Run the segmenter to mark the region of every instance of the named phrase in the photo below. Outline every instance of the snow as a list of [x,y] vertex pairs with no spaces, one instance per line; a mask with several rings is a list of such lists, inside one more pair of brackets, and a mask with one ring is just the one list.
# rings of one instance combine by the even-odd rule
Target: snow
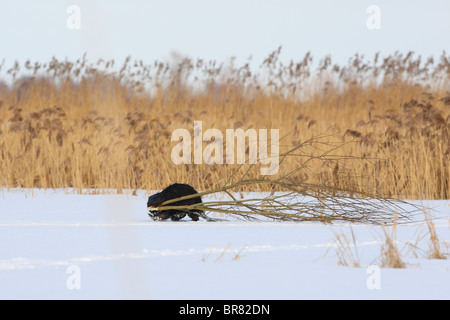
[[[450,299],[450,259],[428,259],[427,254],[430,243],[430,236],[425,223],[419,218],[413,223],[398,225],[396,229],[397,244],[408,267],[401,269],[381,268],[380,249],[385,239],[382,226],[363,224],[337,223],[330,225],[311,222],[252,222],[223,217],[221,222],[193,221],[152,221],[146,214],[147,195],[143,190],[135,196],[128,194],[76,194],[68,190],[0,190],[0,299]],[[450,200],[427,201],[423,205],[434,208],[434,222],[442,252],[449,253],[450,239]],[[361,267],[338,265],[336,234],[345,234],[350,243],[349,248]],[[388,233],[392,233],[392,227],[384,227]],[[357,246],[353,245],[352,231]]]

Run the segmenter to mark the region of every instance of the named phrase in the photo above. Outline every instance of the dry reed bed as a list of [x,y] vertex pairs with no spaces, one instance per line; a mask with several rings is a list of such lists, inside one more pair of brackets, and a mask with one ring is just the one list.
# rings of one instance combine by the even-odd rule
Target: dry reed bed
[[[330,57],[324,57],[314,69],[311,54],[287,65],[279,62],[280,48],[270,54],[255,73],[247,64],[238,67],[232,62],[220,62],[179,58],[171,62],[155,62],[149,65],[128,58],[120,67],[111,61],[90,62],[84,57],[74,62],[53,59],[48,63],[27,62],[23,65],[15,64],[9,69],[2,64],[0,90],[0,185],[5,187],[74,188],[80,191],[84,188],[102,189],[161,189],[174,181],[188,183],[203,191],[223,186],[225,181],[236,182],[242,179],[260,179],[259,166],[220,165],[174,165],[170,158],[171,150],[176,143],[169,140],[174,129],[185,128],[193,134],[193,120],[203,121],[203,131],[214,127],[224,132],[228,128],[280,129],[280,153],[296,150],[282,161],[278,175],[270,178],[284,177],[283,181],[298,185],[306,184],[375,195],[382,197],[440,199],[449,197],[450,164],[450,90],[449,86],[450,60],[444,52],[437,62],[430,58],[425,61],[411,53],[404,55],[398,53],[383,58],[379,54],[369,61],[356,54],[345,66],[334,65]],[[234,191],[284,191],[283,186],[274,182],[240,186]]]

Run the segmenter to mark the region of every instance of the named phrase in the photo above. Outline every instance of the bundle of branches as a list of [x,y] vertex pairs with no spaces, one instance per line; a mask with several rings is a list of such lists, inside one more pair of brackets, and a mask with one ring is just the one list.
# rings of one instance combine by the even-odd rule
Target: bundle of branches
[[[421,211],[419,207],[405,201],[376,195],[346,187],[325,184],[320,185],[297,181],[291,178],[296,172],[307,169],[312,170],[311,163],[317,160],[323,162],[331,159],[336,161],[347,160],[370,161],[370,159],[363,159],[345,155],[338,155],[334,152],[344,147],[345,143],[332,144],[321,140],[326,136],[317,136],[280,154],[280,165],[290,157],[299,157],[304,159],[295,170],[288,172],[277,178],[270,179],[266,176],[260,179],[245,179],[254,165],[249,165],[235,182],[231,181],[244,166],[240,166],[222,186],[194,194],[169,200],[161,204],[161,210],[187,210],[198,209],[206,212],[221,213],[240,219],[253,220],[304,221],[316,221],[324,223],[329,223],[340,221],[382,224],[398,223],[411,221],[412,216]],[[187,206],[170,206],[171,203],[204,195],[223,193],[228,196],[226,200],[206,201]],[[251,196],[247,198],[237,196],[236,192],[240,187],[252,185],[256,189],[267,184],[286,191],[270,192],[256,192],[256,197]],[[319,154],[315,155],[305,152],[306,147],[312,147],[320,150]],[[327,145],[326,150],[317,147]]]
[[[338,221],[357,222],[377,224],[389,224],[395,222],[406,222],[411,220],[412,215],[420,211],[418,207],[405,201],[385,198],[367,197],[338,197],[325,190],[321,193],[314,192],[308,195],[298,189],[298,185],[283,184],[291,192],[278,192],[263,196],[259,198],[237,199],[230,190],[243,184],[276,183],[282,183],[277,180],[243,180],[239,183],[170,200],[163,203],[161,209],[166,210],[176,209],[181,210],[187,210],[197,209],[205,211],[222,213],[239,218],[249,220],[309,221],[316,221],[326,223],[330,223]],[[178,201],[220,192],[224,192],[229,196],[229,200],[209,201],[187,206],[170,206],[170,204]],[[305,189],[318,187],[316,186],[304,185]]]

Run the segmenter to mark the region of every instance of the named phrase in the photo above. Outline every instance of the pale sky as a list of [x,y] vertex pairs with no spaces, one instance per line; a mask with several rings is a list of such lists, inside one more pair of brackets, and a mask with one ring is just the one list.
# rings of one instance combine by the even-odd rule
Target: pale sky
[[[29,58],[33,61],[47,62],[53,56],[75,60],[86,52],[89,60],[94,61],[100,57],[122,62],[128,54],[147,63],[168,58],[173,51],[195,58],[213,59],[221,61],[232,56],[245,61],[251,54],[258,64],[279,46],[283,46],[281,59],[298,61],[310,50],[316,62],[329,53],[336,62],[346,62],[348,58],[357,52],[372,58],[375,52],[380,51],[384,55],[393,54],[396,50],[403,52],[413,51],[424,56],[440,56],[444,49],[450,55],[450,1],[444,0],[369,0],[307,0],[164,0],[155,1],[129,0],[125,1],[111,0],[68,1],[58,0],[0,0],[0,62],[4,57],[8,65],[17,60],[22,62]],[[367,26],[369,15],[366,10],[371,4],[380,8],[380,29],[370,30]],[[80,8],[80,29],[69,29],[66,24],[71,15],[66,10],[71,4]]]

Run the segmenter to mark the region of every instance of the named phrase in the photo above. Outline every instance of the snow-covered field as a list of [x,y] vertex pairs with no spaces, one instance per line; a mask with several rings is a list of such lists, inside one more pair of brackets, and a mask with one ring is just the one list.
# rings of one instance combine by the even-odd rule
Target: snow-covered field
[[[79,195],[62,191],[38,190],[25,192],[2,190],[0,194],[0,299],[28,298],[49,299],[125,299],[129,298],[160,299],[450,299],[450,259],[438,260],[428,258],[430,236],[427,227],[420,219],[413,223],[397,226],[397,245],[407,266],[403,269],[381,268],[380,249],[385,240],[382,227],[362,224],[339,224],[327,225],[315,223],[229,221],[213,222],[200,221],[154,222],[146,214],[147,193],[142,192],[137,195]],[[442,251],[448,253],[450,242],[450,201],[430,201],[425,204],[435,208],[435,226]],[[348,248],[361,267],[342,266],[338,264],[336,234],[345,233],[350,242]],[[356,243],[353,247],[352,230]]]

